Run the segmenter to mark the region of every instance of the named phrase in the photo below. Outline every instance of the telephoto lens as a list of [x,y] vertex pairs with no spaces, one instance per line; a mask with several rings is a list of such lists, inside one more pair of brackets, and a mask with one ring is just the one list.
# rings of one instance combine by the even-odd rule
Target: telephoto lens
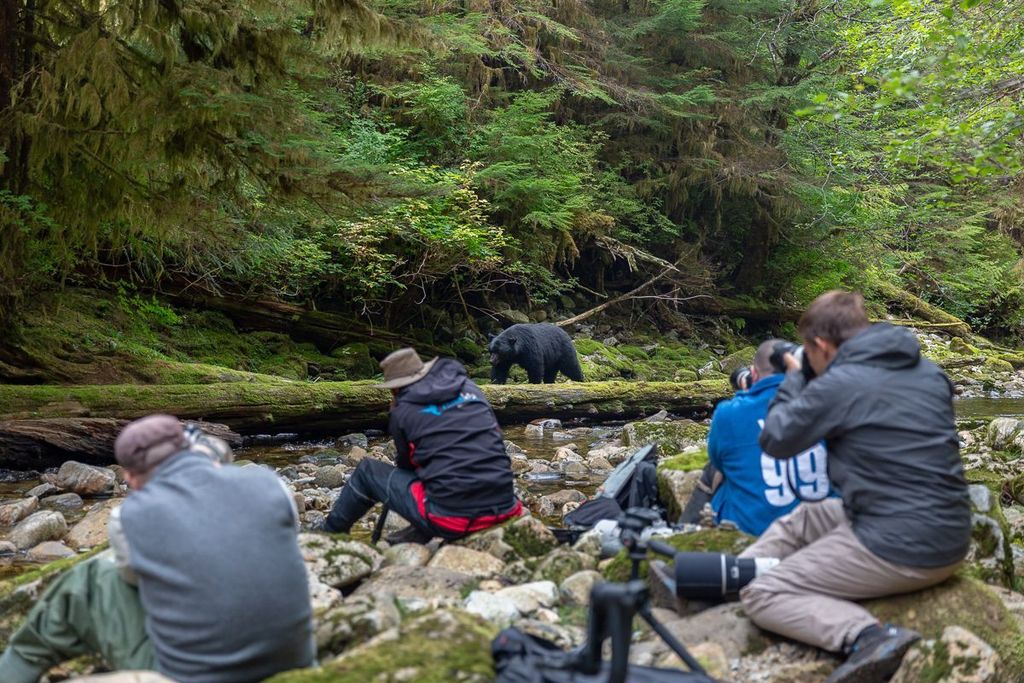
[[734,555],[720,553],[680,552],[675,555],[676,594],[679,598],[709,602],[718,602],[736,598],[740,590],[754,579],[772,568],[779,563],[779,558],[740,558]]

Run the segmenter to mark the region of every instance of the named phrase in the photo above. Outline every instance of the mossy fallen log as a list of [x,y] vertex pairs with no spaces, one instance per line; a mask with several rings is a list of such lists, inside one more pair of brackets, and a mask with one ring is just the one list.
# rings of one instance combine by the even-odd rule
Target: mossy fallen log
[[[231,382],[205,385],[126,385],[80,386],[0,385],[0,421],[60,418],[105,418],[132,419],[156,412],[168,412],[184,419],[198,419],[223,424],[242,434],[265,433],[269,431],[296,431],[308,433],[337,433],[344,430],[378,428],[386,424],[390,393],[374,387],[372,382]],[[502,423],[517,423],[540,417],[611,419],[627,419],[664,410],[679,414],[690,415],[706,413],[716,401],[732,393],[723,379],[691,382],[604,382],[483,386],[483,390]]]
[[[60,464],[69,459],[98,464],[109,462],[116,437],[127,422],[126,419],[81,417],[17,420],[0,420],[0,468],[39,469]],[[199,423],[203,430],[224,439],[234,446],[240,445],[241,437],[223,425],[206,423]]]
[[[973,333],[969,325],[961,319],[954,316],[908,292],[888,283],[881,283],[877,285],[877,292],[891,304],[903,310],[915,319],[920,319],[932,324],[931,329],[967,338],[973,338]],[[921,327],[919,323],[915,326]]]

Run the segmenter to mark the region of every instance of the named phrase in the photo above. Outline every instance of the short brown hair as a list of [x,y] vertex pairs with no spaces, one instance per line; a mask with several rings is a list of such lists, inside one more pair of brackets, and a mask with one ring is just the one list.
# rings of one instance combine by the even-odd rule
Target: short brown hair
[[814,300],[800,318],[798,325],[799,332],[806,343],[818,338],[840,345],[871,325],[865,309],[863,296],[858,293],[839,290],[832,290],[821,295]]

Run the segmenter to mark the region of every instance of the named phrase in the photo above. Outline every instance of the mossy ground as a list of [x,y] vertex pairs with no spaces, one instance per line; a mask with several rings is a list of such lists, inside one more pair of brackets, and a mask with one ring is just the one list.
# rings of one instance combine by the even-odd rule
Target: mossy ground
[[123,383],[180,384],[244,381],[303,380],[310,378],[344,380],[369,378],[379,372],[365,344],[349,344],[323,353],[312,343],[299,343],[278,332],[242,332],[221,312],[181,309],[151,298],[82,289],[49,293],[24,308],[16,346],[42,374],[37,378],[50,383],[107,384]]
[[702,470],[708,462],[708,456],[707,449],[703,448],[693,452],[681,454],[660,460],[658,464],[658,469],[681,471],[685,472],[698,470]]
[[270,683],[387,683],[413,680],[419,683],[449,683],[454,680],[469,683],[492,681],[494,676],[490,645],[497,632],[496,628],[471,615],[457,611],[433,613],[404,623],[399,627],[397,640],[372,641],[335,661],[325,663],[320,669],[307,669],[284,673],[269,679]]

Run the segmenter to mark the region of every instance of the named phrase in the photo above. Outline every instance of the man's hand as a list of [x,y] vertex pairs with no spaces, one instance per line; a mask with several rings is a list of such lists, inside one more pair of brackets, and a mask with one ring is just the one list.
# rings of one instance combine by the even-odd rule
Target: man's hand
[[796,370],[801,370],[801,363],[794,355],[790,353],[783,354],[783,360],[786,366],[787,371]]

